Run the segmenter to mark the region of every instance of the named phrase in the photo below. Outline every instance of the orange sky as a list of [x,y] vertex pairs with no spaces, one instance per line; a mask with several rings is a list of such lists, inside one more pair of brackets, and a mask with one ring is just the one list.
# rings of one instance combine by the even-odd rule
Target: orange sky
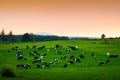
[[1,31],[4,27],[6,33],[7,33],[11,30],[12,30],[14,34],[22,34],[26,32],[30,32],[34,33],[41,32],[46,32],[59,35],[62,36],[77,36],[96,37],[101,37],[99,36],[103,33],[107,35],[105,36],[111,37],[109,36],[113,37],[120,36],[120,0],[0,0],[0,29]]

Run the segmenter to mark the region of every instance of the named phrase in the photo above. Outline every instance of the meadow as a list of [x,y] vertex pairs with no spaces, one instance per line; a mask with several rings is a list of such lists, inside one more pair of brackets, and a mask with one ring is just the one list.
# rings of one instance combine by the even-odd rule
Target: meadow
[[[105,42],[104,44],[104,40],[66,40],[52,41],[38,42],[34,42],[16,43],[0,43],[0,70],[1,72],[1,67],[6,64],[12,66],[15,72],[16,76],[17,77],[2,77],[0,74],[0,80],[120,80],[120,43],[120,39],[108,39],[106,44]],[[28,53],[32,51],[37,51],[40,55],[40,56],[44,54],[45,53],[48,55],[44,57],[44,62],[46,62],[48,63],[54,60],[54,59],[58,59],[59,61],[59,63],[54,64],[56,65],[51,66],[48,68],[36,68],[35,64],[32,64],[33,58],[33,56],[29,56]],[[64,68],[63,69],[64,64],[67,64],[70,59],[70,56],[75,55],[73,56],[78,57],[79,54],[85,53],[84,58],[80,58],[80,62],[74,62],[74,64],[68,64],[68,66]],[[23,60],[17,60],[16,53],[16,52],[12,50],[12,47],[16,47],[14,46],[18,46],[18,48],[21,52],[22,50],[22,55],[27,58],[27,61]],[[15,64],[20,64],[18,63],[26,64],[30,64],[31,68],[29,69],[19,69],[15,67]],[[79,48],[76,50],[71,50],[70,54],[66,54],[66,50],[70,47],[67,46],[76,46]],[[115,54],[119,55],[117,58],[108,58],[106,54],[106,53]],[[101,62],[104,62],[109,59],[110,60],[109,64],[105,64],[102,66],[97,65]],[[55,49],[51,49],[52,46],[56,46],[54,45],[62,45],[62,47]],[[60,59],[65,55],[69,56],[68,57],[67,59]],[[37,49],[42,46],[45,46],[45,48],[40,50]],[[93,58],[92,56],[92,53],[94,53],[96,57],[97,58]],[[56,51],[57,50],[59,51],[63,54],[58,54]],[[30,48],[26,49],[25,48],[27,44],[29,47]],[[32,48],[35,44],[36,48]],[[8,50],[9,50],[9,52],[5,51]]]

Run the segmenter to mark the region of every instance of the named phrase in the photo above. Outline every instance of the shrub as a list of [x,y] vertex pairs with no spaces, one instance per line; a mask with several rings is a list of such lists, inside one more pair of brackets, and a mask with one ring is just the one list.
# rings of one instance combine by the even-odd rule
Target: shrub
[[15,77],[15,73],[13,67],[10,65],[3,65],[1,68],[1,75],[4,77]]

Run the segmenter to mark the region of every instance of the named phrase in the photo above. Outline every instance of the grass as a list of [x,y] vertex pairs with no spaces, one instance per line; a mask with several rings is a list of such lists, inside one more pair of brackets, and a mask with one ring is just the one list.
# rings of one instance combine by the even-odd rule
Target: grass
[[[9,64],[13,66],[13,67],[16,65],[14,64],[23,63],[25,64],[28,63],[30,64],[32,68],[30,69],[23,69],[23,70],[15,68],[15,72],[17,76],[18,77],[9,78],[11,77],[2,77],[0,74],[0,80],[40,80],[120,80],[120,76],[119,78],[120,72],[120,57],[117,58],[111,59],[110,64],[107,64],[102,67],[103,66],[98,66],[99,62],[104,61],[105,61],[108,59],[106,55],[107,51],[108,52],[111,54],[117,54],[120,56],[120,39],[112,39],[108,40],[109,44],[101,44],[102,40],[72,40],[64,41],[66,40],[56,41],[37,42],[18,43],[0,44],[0,67],[5,64]],[[37,69],[33,63],[32,65],[33,58],[32,56],[28,56],[28,52],[32,51],[32,46],[36,44],[37,48],[33,50],[37,50],[38,47],[45,45],[47,47],[44,49],[39,51],[40,55],[46,53],[47,49],[49,49],[51,50],[46,54],[48,54],[44,59],[45,62],[49,62],[52,61],[57,58],[58,60],[59,58],[60,62],[52,67],[51,67],[48,69],[44,68],[40,69]],[[68,46],[78,46],[79,49],[76,51],[73,50],[68,56],[75,55],[75,57],[76,57],[83,52],[85,52],[85,59],[79,59],[82,61],[79,63],[77,63],[69,65],[67,68],[62,68],[63,65],[66,64],[69,59],[67,60],[60,60],[60,59],[65,53],[66,49],[68,49],[67,45]],[[22,61],[24,60],[17,61],[17,58],[14,51],[11,50],[12,47],[16,47],[14,46],[18,46],[21,51],[23,52],[23,56],[24,56],[29,60],[27,61]],[[51,46],[57,45],[55,44],[59,44],[63,45],[63,48],[62,48],[57,49],[63,53],[61,54],[56,54],[55,49],[51,49]],[[94,60],[91,56],[92,52],[93,53],[97,56]],[[27,51],[25,48],[26,45],[29,45],[30,48]],[[7,54],[5,50],[10,50],[9,54],[8,52]],[[84,67],[87,63],[88,67]],[[1,72],[1,68],[0,70]]]

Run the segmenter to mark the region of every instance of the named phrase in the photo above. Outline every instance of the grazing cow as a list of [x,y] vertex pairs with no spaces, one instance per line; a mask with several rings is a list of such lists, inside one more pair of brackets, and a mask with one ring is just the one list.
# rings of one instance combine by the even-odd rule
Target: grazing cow
[[73,47],[74,46],[67,46],[73,50],[77,50],[79,48],[77,46]]
[[69,54],[71,50],[72,49],[67,49],[66,52],[66,54]]
[[40,56],[40,53],[36,53],[37,56]]
[[39,50],[46,48],[44,47],[46,46],[42,46],[37,49]]
[[93,53],[92,52],[92,56],[95,60],[96,59],[96,55]]
[[30,64],[25,64],[27,65],[24,65],[25,70],[26,69],[30,69],[31,68]]
[[36,48],[35,44],[32,48]]
[[57,50],[56,49],[56,53],[61,54],[63,53],[61,52]]
[[29,56],[33,56],[35,54],[33,52],[29,52],[28,54]]
[[18,56],[17,60],[23,60],[24,59],[23,56]]
[[116,54],[111,54],[113,55],[109,55],[109,58],[117,58],[119,56]]
[[119,56],[116,54],[115,53],[114,58],[117,58]]
[[22,55],[22,51],[17,51],[16,54],[16,56],[21,56]]
[[55,48],[60,48],[64,46],[61,45],[55,45]]
[[44,52],[43,57],[46,57],[48,55],[45,53]]
[[74,62],[72,61],[68,61],[68,64],[74,64]]
[[39,58],[41,61],[42,63],[44,59],[44,56],[40,56],[40,58]]
[[40,59],[36,60],[35,60],[32,62],[33,64],[38,63],[43,61]]
[[66,59],[69,57],[66,55],[64,56],[63,57],[62,55],[61,60]]
[[68,64],[64,64],[63,67],[64,68],[68,67]]
[[110,63],[110,60],[108,60],[105,62],[106,64]]
[[72,55],[71,54],[70,59],[73,59],[74,57],[74,55]]
[[36,66],[36,67],[41,69],[41,67],[38,63]]
[[22,64],[16,64],[15,66],[17,67],[15,68],[22,69],[24,68],[24,65]]
[[49,65],[53,66],[55,63],[54,62],[50,62]]
[[13,51],[17,51],[19,49],[17,47],[13,47],[12,49]]
[[56,49],[55,46],[53,46],[49,49]]
[[25,58],[21,55],[22,56],[18,56],[17,59],[18,60],[23,60],[27,61],[27,58]]
[[26,48],[27,49],[30,47],[27,45]]
[[76,62],[80,62],[80,59],[76,58],[72,59]]
[[49,64],[45,63],[43,63],[43,68],[49,68]]
[[38,56],[36,56],[35,55],[34,60],[38,59]]
[[59,45],[55,45],[55,48],[59,48],[61,46]]
[[92,57],[94,57],[94,55],[96,54],[92,53]]
[[59,63],[59,61],[60,60],[56,59],[55,58],[54,63]]
[[38,52],[35,50],[32,52],[36,54]]
[[27,58],[24,58],[25,61],[27,61]]
[[78,55],[80,58],[84,58],[84,56],[85,55],[82,54]]
[[104,62],[100,62],[99,65],[99,66],[103,66],[104,64]]
[[15,46],[16,49],[18,49],[18,46]]

